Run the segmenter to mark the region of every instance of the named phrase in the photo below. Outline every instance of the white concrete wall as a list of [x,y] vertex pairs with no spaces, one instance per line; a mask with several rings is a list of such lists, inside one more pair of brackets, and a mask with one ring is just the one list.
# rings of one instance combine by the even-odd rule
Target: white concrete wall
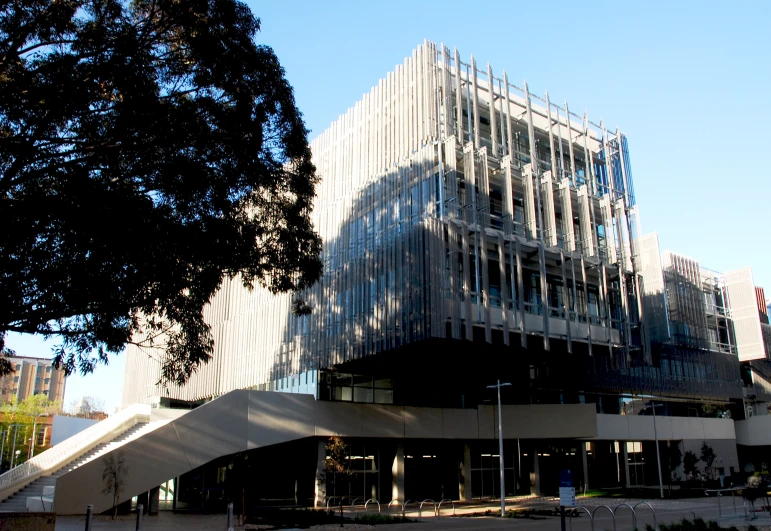
[[752,446],[762,446],[771,445],[771,416],[767,415],[753,416],[746,420],[736,421],[735,425],[736,433],[736,440],[737,444]]
[[[737,440],[737,434],[734,428],[734,421],[730,419],[658,416],[655,421],[659,440]],[[631,415],[620,415],[598,414],[596,418],[597,426],[597,439],[606,440],[640,441],[645,440],[654,440],[653,416]]]
[[[319,401],[308,395],[253,391],[234,391],[181,416],[116,450],[122,454],[128,473],[121,502],[221,456],[309,437],[327,437],[338,434],[344,437],[419,438],[446,439],[493,439],[497,437],[497,408],[489,406],[472,409],[451,409],[387,406]],[[594,405],[559,405],[505,406],[502,411],[504,436],[508,438],[591,438],[597,436]],[[55,506],[58,514],[82,514],[88,504],[93,504],[96,513],[110,509],[111,497],[103,493],[102,477],[106,456],[102,456],[57,478]]]
[[50,444],[53,446],[84,430],[98,422],[97,420],[65,416],[61,415],[55,415],[53,419],[51,438]]

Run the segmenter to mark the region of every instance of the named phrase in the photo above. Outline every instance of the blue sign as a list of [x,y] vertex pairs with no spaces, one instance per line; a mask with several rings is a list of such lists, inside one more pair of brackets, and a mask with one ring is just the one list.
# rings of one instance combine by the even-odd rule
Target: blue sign
[[574,487],[573,480],[572,471],[568,469],[569,470],[560,470],[560,477],[559,475],[560,480],[559,487]]

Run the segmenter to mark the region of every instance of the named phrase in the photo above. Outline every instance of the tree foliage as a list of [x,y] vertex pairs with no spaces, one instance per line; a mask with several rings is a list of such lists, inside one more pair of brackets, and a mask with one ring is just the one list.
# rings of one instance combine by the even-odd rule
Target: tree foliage
[[683,459],[683,465],[686,478],[695,478],[698,472],[698,468],[697,465],[700,459],[690,450],[685,452]]
[[714,469],[714,463],[716,459],[716,455],[712,447],[706,443],[706,440],[702,445],[700,451],[700,459],[704,464],[705,474],[709,480],[713,479]]
[[[325,478],[327,489],[329,485],[330,474],[332,481],[332,491],[336,494],[339,486],[341,494],[350,492],[350,483],[353,474],[349,452],[349,446],[340,435],[336,434],[329,438],[326,444]],[[340,503],[344,501],[341,498]]]
[[75,399],[69,404],[68,413],[72,416],[90,419],[105,413],[105,402],[102,398],[86,395],[79,399]]
[[42,428],[38,426],[41,417],[56,414],[61,410],[61,402],[50,400],[47,395],[40,393],[28,397],[20,402],[15,395],[11,395],[10,400],[0,405],[0,412],[2,420],[0,427],[5,443],[3,447],[3,455],[0,455],[0,463],[10,461],[12,452],[16,449],[20,450],[19,458],[14,460],[15,464],[19,464],[36,453],[37,449],[37,436]]
[[680,449],[679,443],[676,441],[669,441],[667,447],[667,458],[668,468],[670,472],[669,483],[671,487],[672,481],[678,481],[679,477],[677,473],[677,470],[683,462],[683,455]]
[[129,343],[162,348],[162,381],[182,384],[211,354],[214,342],[202,312],[225,278],[238,277],[248,289],[258,284],[274,292],[291,292],[307,287],[321,276],[320,241],[309,218],[317,181],[302,117],[278,59],[270,48],[254,42],[261,23],[244,4],[234,0],[20,0],[0,6],[0,342],[9,331],[59,338],[54,360],[69,373],[78,369],[85,374]]

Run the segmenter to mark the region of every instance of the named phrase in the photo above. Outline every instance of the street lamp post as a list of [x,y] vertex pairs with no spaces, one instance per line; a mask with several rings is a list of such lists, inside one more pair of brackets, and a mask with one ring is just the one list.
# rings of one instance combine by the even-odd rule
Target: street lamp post
[[504,386],[511,386],[511,383],[502,383],[498,379],[496,385],[487,386],[487,388],[497,388],[498,410],[498,421],[499,443],[499,454],[500,476],[501,506],[501,517],[505,517],[505,489],[504,466],[504,455],[503,446],[502,425],[501,400],[501,394],[500,389]]
[[661,465],[660,455],[659,442],[657,434],[657,430],[655,410],[656,407],[663,407],[663,404],[653,404],[644,407],[643,410],[647,409],[651,409],[653,417],[654,435],[656,450],[657,461],[659,481],[660,493],[660,498],[663,499],[664,498],[663,487],[663,479]]

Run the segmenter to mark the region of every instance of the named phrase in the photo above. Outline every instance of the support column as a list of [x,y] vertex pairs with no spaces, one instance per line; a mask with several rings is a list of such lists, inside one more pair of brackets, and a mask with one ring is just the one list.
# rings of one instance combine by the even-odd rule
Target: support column
[[461,501],[470,502],[472,501],[471,461],[471,449],[469,444],[463,444],[463,450],[462,459],[459,465],[459,497]]
[[628,458],[626,441],[619,441],[621,452],[621,459],[623,460],[624,474],[624,483],[626,488],[631,487],[630,482],[629,465]]
[[160,491],[160,487],[158,486],[153,488],[149,491],[148,510],[148,515],[157,515],[159,511]]
[[326,441],[322,439],[318,441],[317,452],[317,460],[315,480],[315,486],[314,507],[324,507],[325,505],[327,493],[326,492]]
[[[589,491],[589,480],[588,461],[587,452],[586,448],[587,442],[583,441],[578,441],[581,446],[581,451],[583,472],[583,476],[584,492]],[[595,450],[596,453],[596,447]]]
[[392,467],[392,500],[406,501],[404,491],[405,480],[404,467],[404,446],[398,444]]
[[530,485],[531,495],[539,496],[541,492],[540,485],[540,478],[539,461],[537,447],[534,443],[533,448],[533,471],[530,478]]
[[141,504],[143,507],[143,514],[147,514],[149,510],[149,497],[150,491],[146,491],[141,493],[137,497],[137,505]]

